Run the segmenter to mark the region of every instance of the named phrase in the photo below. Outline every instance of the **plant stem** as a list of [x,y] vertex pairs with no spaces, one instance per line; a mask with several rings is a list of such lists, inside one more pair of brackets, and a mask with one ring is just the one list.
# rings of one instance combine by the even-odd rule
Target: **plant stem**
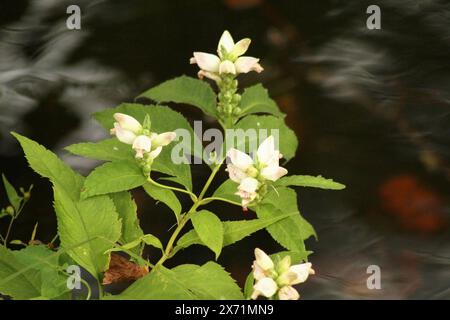
[[181,189],[182,188],[173,187],[161,184],[155,181],[149,176],[148,179],[148,181],[152,184],[161,188],[167,189],[183,193],[188,194],[194,202],[197,201],[197,198],[195,194],[187,190]]
[[240,203],[230,200],[224,198],[216,197],[209,197],[202,200],[202,204],[204,204],[210,201],[214,201],[214,200],[226,202],[237,206],[241,206],[241,203]]
[[202,200],[208,189],[215,176],[219,170],[223,162],[221,162],[215,166],[210,176],[204,186],[198,198],[197,197],[194,203],[187,213],[183,215],[177,227],[174,232],[170,238],[162,256],[155,266],[156,267],[163,264],[170,256],[174,244],[178,236],[186,224],[190,219],[192,215],[196,213],[196,209],[204,202]]

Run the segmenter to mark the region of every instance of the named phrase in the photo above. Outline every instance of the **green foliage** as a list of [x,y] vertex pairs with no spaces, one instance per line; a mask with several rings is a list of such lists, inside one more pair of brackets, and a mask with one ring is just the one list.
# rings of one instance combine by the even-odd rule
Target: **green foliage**
[[213,197],[215,197],[225,199],[239,203],[241,202],[241,201],[240,197],[235,194],[237,190],[238,185],[239,184],[229,179],[228,179],[220,185],[216,190],[213,195]]
[[151,234],[145,234],[147,235],[143,235],[136,239],[132,241],[108,250],[106,251],[108,252],[121,251],[127,252],[131,251],[136,248],[140,248],[142,243],[149,245],[162,250],[163,249],[163,245],[162,244],[158,238]]
[[90,142],[74,144],[65,148],[65,149],[74,154],[77,155],[92,159],[108,161],[134,160],[134,155],[129,145],[122,143],[116,138],[112,138],[93,143],[94,142]]
[[182,208],[180,202],[173,191],[154,185],[150,183],[144,184],[144,189],[149,196],[158,201],[165,203],[174,213],[177,221],[179,221]]
[[18,212],[23,198],[18,195],[15,189],[10,183],[7,179],[3,173],[2,176],[3,182],[5,189],[6,193],[10,204],[11,204],[14,209],[16,214]]
[[285,114],[280,111],[276,103],[269,96],[267,91],[261,84],[257,84],[244,90],[241,101],[240,106],[242,110],[241,116],[243,116],[254,113],[268,113],[273,115],[277,117],[284,118]]
[[218,217],[214,214],[206,210],[202,210],[194,214],[191,219],[195,230],[204,245],[211,249],[215,254],[217,260],[221,252],[223,243],[223,236],[224,232],[223,228],[222,223]]
[[47,178],[53,183],[54,195],[55,199],[54,204],[57,216],[58,230],[62,246],[73,260],[89,271],[94,277],[99,277],[108,265],[109,256],[104,254],[120,237],[121,224],[112,201],[108,196],[100,196],[82,200],[79,195],[85,179],[76,173],[65,164],[54,154],[35,142],[18,134],[14,134],[21,144],[29,164],[34,171]]
[[297,175],[293,175],[291,176],[283,177],[275,182],[274,185],[277,187],[300,186],[303,187],[311,187],[324,189],[339,190],[345,189],[345,185],[334,181],[331,179],[327,179],[321,176]]
[[226,144],[227,148],[234,145],[235,148],[248,151],[247,153],[257,151],[255,150],[249,149],[254,146],[259,146],[263,140],[272,134],[272,129],[278,130],[279,136],[279,150],[287,161],[294,157],[298,146],[298,140],[295,134],[285,123],[282,119],[273,116],[267,115],[260,116],[256,115],[250,115],[243,118],[235,125],[233,129],[241,129],[245,132],[249,129],[257,129],[257,132],[265,132],[259,130],[266,130],[267,135],[257,136],[249,135],[244,139],[237,141],[234,139],[227,138]]
[[84,199],[93,196],[125,191],[141,186],[146,183],[147,180],[141,169],[135,161],[124,160],[122,161],[117,161],[106,163],[96,168],[85,180],[81,196]]
[[201,300],[224,299],[233,300],[243,298],[241,291],[235,282],[221,266],[212,262],[208,262],[202,266],[194,265],[182,265],[170,270],[164,267],[160,266],[154,269],[146,276],[138,280],[121,294],[110,299],[131,300]]
[[139,97],[146,97],[159,103],[170,102],[181,103],[191,105],[197,107],[210,116],[217,117],[216,104],[216,95],[208,83],[191,77],[183,76],[167,81],[142,93]]
[[[144,235],[144,234],[139,224],[139,220],[137,214],[137,207],[135,202],[132,198],[129,192],[124,191],[122,192],[114,193],[110,195],[112,199],[120,220],[121,220],[122,229],[121,233],[120,242],[123,243],[127,243],[139,238]],[[131,250],[137,254],[140,253],[140,248],[136,248]]]
[[[254,233],[290,216],[294,214],[285,214],[273,217],[258,219],[234,221],[228,221],[222,222],[223,226],[223,247],[233,244]],[[206,245],[199,236],[195,228],[182,236],[177,243],[176,251],[183,249],[195,244]]]
[[282,187],[271,191],[267,194],[263,200],[256,208],[256,212],[259,218],[275,217],[287,213],[298,213],[271,225],[267,227],[267,230],[277,242],[288,250],[298,252],[305,255],[306,251],[304,241],[311,236],[317,236],[312,226],[301,216],[297,206],[297,196],[294,190]]

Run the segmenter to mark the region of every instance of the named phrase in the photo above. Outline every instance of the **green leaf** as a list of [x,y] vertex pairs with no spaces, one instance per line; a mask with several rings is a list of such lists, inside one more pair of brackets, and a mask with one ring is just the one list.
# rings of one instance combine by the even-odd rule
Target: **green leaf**
[[262,116],[250,115],[243,118],[234,126],[233,131],[228,131],[226,138],[226,150],[232,147],[240,150],[244,150],[247,153],[255,153],[259,145],[270,135],[274,135],[275,141],[279,140],[279,150],[287,161],[294,157],[298,146],[298,141],[295,132],[286,125],[282,119],[272,116],[266,115]]
[[241,198],[235,194],[237,191],[238,185],[239,184],[235,182],[229,179],[228,179],[217,188],[214,193],[212,197],[222,198],[225,199],[239,203],[241,202]]
[[240,106],[242,110],[242,116],[254,113],[268,113],[273,115],[277,117],[284,118],[285,114],[280,111],[277,105],[274,100],[269,97],[268,92],[261,84],[258,84],[253,86],[246,89],[242,95]]
[[[235,221],[228,221],[222,222],[223,226],[223,247],[233,244],[252,234],[269,226],[294,214],[283,214],[283,215],[272,217],[260,219],[245,220]],[[190,245],[197,244],[204,245],[204,244],[197,234],[196,230],[191,230],[185,234],[177,241],[177,247],[173,250],[176,252],[180,250],[189,247]]]
[[27,266],[23,264],[15,257],[13,253],[2,246],[0,249],[0,293],[7,295],[19,300],[28,299],[40,296],[41,288],[41,281],[39,273],[34,270],[28,270],[17,275],[17,273]]
[[253,272],[250,272],[247,277],[244,286],[244,295],[245,299],[250,299],[253,292],[254,279]]
[[[142,123],[147,115],[151,118],[152,126],[152,132],[160,133],[170,131],[174,131],[178,132],[180,141],[173,142],[164,148],[160,155],[153,161],[152,170],[173,176],[177,182],[185,186],[188,190],[192,190],[191,174],[190,167],[187,162],[175,163],[172,158],[172,155],[176,156],[181,159],[187,160],[183,154],[194,154],[197,158],[202,158],[202,143],[194,132],[189,123],[181,114],[165,106],[147,106],[139,104],[132,104],[126,103],[114,108],[109,109],[93,114],[97,120],[105,129],[110,130],[113,126],[114,121],[113,114],[118,112],[127,114],[135,118]],[[131,150],[131,146],[124,145],[129,147]],[[180,131],[183,130],[184,134]]]
[[58,230],[60,237],[62,247],[66,249],[68,254],[72,259],[98,279],[100,278],[101,273],[107,269],[109,262],[109,255],[103,254],[117,242],[120,236],[121,226],[113,201],[106,195],[93,197],[83,200],[75,201],[69,197],[64,190],[55,185],[54,188],[54,194],[55,200],[54,204],[58,220]]
[[92,196],[118,192],[123,191],[127,191],[145,184],[147,180],[137,162],[133,161],[128,161],[116,161],[103,164],[92,171],[90,175],[86,178],[81,195],[85,199]]
[[217,264],[212,262],[208,262],[202,266],[194,265],[182,265],[170,270],[162,266],[155,267],[147,276],[141,278],[134,283],[120,295],[108,297],[109,299],[132,300],[208,300],[226,299],[229,300],[243,299],[242,293],[236,283],[222,267]]
[[11,133],[20,143],[30,166],[33,170],[42,176],[48,178],[54,184],[56,184],[65,191],[72,200],[78,200],[83,181],[83,177],[73,171],[68,165],[63,162],[53,153],[32,140],[17,133]]
[[206,210],[201,210],[193,215],[191,219],[193,225],[196,232],[203,243],[215,253],[216,259],[218,258],[221,252],[223,243],[223,235],[224,233],[222,223],[218,217],[214,214]]
[[29,246],[21,250],[12,252],[20,263],[26,266],[33,266],[33,269],[40,274],[41,285],[40,296],[49,299],[54,299],[69,298],[68,294],[70,290],[67,287],[67,275],[66,275],[60,271],[59,255],[44,245],[37,245],[33,246]]
[[[132,198],[130,192],[123,192],[115,193],[110,195],[114,203],[115,208],[122,223],[122,230],[120,239],[122,243],[127,243],[139,238],[145,235],[140,227],[139,220],[137,214],[137,207],[135,202]],[[137,254],[140,252],[140,248],[136,248],[133,252]]]
[[217,118],[216,101],[216,96],[210,85],[206,82],[190,77],[182,76],[163,83],[142,93],[139,98],[143,97],[151,99],[159,103],[170,102],[189,104],[200,108],[204,113]]
[[74,144],[64,148],[73,154],[85,157],[87,158],[106,161],[134,160],[134,153],[130,145],[125,144],[121,142],[117,138],[113,138],[95,142],[91,142]]
[[155,236],[151,234],[147,234],[142,237],[142,241],[146,244],[162,250],[163,248],[163,246],[159,239]]
[[121,246],[117,246],[106,251],[109,252],[122,251],[126,252],[133,249],[137,248],[139,249],[142,242],[146,244],[157,248],[162,250],[163,249],[163,245],[162,244],[158,238],[151,234],[146,234],[130,242],[126,243]]
[[292,186],[311,187],[325,189],[340,190],[345,189],[345,185],[334,181],[331,179],[327,179],[321,176],[322,175],[317,176],[301,175],[293,175],[291,176],[283,177],[275,182],[273,186],[285,186],[283,187]]
[[2,176],[3,182],[6,192],[9,202],[15,210],[15,214],[17,214],[18,210],[19,210],[22,199],[17,193],[15,189],[10,183],[7,179],[3,173]]
[[179,221],[180,216],[182,208],[181,204],[173,191],[168,189],[165,189],[147,182],[143,187],[147,194],[154,199],[162,202],[166,204],[174,213],[176,217],[177,221]]
[[298,213],[271,225],[267,227],[267,230],[277,242],[288,250],[302,253],[306,252],[304,241],[311,236],[317,236],[312,226],[301,216],[297,206],[297,196],[294,190],[287,188],[279,188],[269,192],[262,201],[261,203],[256,206],[256,213],[259,218],[266,218],[278,216],[287,213]]

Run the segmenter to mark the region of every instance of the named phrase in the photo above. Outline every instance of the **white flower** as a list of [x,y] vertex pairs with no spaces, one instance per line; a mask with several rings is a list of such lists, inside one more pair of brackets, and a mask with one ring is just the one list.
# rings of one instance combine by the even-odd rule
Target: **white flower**
[[127,144],[133,144],[135,139],[141,132],[143,128],[139,122],[134,118],[128,115],[121,113],[115,113],[113,116],[116,121],[114,124],[114,129],[111,129],[111,134],[115,134],[120,141]]
[[227,154],[231,161],[227,166],[227,170],[232,181],[239,183],[238,191],[236,194],[242,198],[242,205],[245,209],[249,203],[257,197],[257,190],[261,185],[260,181],[269,180],[274,181],[287,174],[287,170],[279,166],[279,160],[282,156],[279,151],[275,149],[274,136],[270,136],[262,142],[256,153],[255,160],[245,153],[233,148],[230,149]]
[[254,252],[255,256],[255,263],[264,271],[268,271],[274,268],[274,264],[272,260],[265,252],[258,248],[256,248]]
[[174,132],[164,132],[166,133],[156,134],[152,134],[151,137],[153,146],[157,147],[161,146],[165,146],[171,143],[176,137],[176,133]]
[[277,280],[279,284],[286,285],[293,285],[305,282],[308,279],[309,275],[315,274],[315,272],[312,268],[312,264],[308,262],[308,263],[299,264],[290,266],[288,270],[281,274]]
[[242,56],[247,50],[250,44],[251,40],[247,38],[240,40],[236,44],[228,31],[224,31],[220,39],[217,50],[218,55],[201,52],[194,52],[193,56],[190,60],[190,64],[197,64],[201,69],[198,74],[199,78],[207,77],[216,81],[220,81],[220,75],[225,74],[232,74],[247,73],[251,71],[255,71],[259,73],[263,71],[263,69],[259,63],[259,59],[254,57]]
[[285,286],[281,288],[278,293],[278,298],[281,300],[297,300],[301,297],[300,296],[297,290],[291,286]]
[[144,153],[146,153],[150,152],[152,145],[152,141],[149,136],[143,135],[139,135],[133,142],[132,148],[136,151],[136,158],[143,158]]
[[266,277],[257,281],[253,287],[254,290],[252,294],[251,299],[256,299],[261,295],[267,298],[271,297],[277,292],[278,288],[277,284],[272,278]]

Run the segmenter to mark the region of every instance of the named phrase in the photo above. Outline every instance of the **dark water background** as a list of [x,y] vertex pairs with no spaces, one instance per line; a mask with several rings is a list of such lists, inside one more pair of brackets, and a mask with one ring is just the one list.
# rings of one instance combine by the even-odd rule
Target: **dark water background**
[[[224,29],[229,29],[235,38],[250,37],[253,41],[249,54],[260,58],[266,72],[241,76],[241,84],[245,86],[262,81],[288,116],[287,121],[301,139],[297,157],[286,165],[291,173],[321,175],[346,183],[347,189],[339,192],[314,189],[298,189],[301,212],[316,228],[320,241],[308,240],[307,247],[315,253],[310,257],[318,274],[299,289],[304,299],[325,298],[450,299],[450,238],[449,234],[450,162],[450,5],[445,1],[377,1],[382,10],[382,30],[365,29],[367,1],[264,1],[260,0],[194,1],[137,0],[121,1],[1,0],[0,7],[0,168],[16,186],[35,185],[32,198],[13,230],[13,238],[27,241],[35,223],[40,222],[36,238],[47,243],[55,236],[56,226],[50,183],[29,170],[19,145],[8,135],[11,130],[24,134],[53,150],[79,172],[86,174],[98,163],[67,154],[62,148],[75,142],[100,140],[108,135],[90,117],[91,113],[130,100],[146,89],[169,78],[184,74],[195,76],[197,69],[187,63],[193,50],[214,52],[219,37]],[[251,265],[253,247],[258,246],[269,252],[279,252],[279,248],[263,230],[236,245],[225,248],[219,261],[242,285]],[[170,212],[163,204],[156,205],[137,189],[135,194],[143,229],[167,241],[173,220]],[[213,258],[213,254],[204,248],[192,247],[169,262],[169,266],[181,263],[201,263]],[[66,30],[66,7],[77,3],[82,9],[82,31]],[[367,267],[372,264],[381,266],[383,290],[367,290]],[[231,206],[212,207],[224,219],[242,219],[242,213]],[[207,178],[208,169],[197,165],[191,168],[197,191]],[[191,121],[201,119],[201,114],[188,106],[177,106]],[[4,234],[6,227],[4,218],[0,223],[0,231]],[[2,189],[1,206],[7,205]],[[145,252],[151,259],[157,252]],[[222,173],[216,184],[226,178]]]

